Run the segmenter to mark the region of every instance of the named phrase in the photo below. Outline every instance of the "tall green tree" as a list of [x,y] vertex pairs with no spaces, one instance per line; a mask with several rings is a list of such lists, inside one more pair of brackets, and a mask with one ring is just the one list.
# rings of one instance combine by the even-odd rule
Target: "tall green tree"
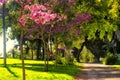
[[119,16],[120,16],[119,9],[120,5],[119,7],[120,1],[118,0],[87,0],[81,1],[79,0],[78,7],[76,8],[80,11],[78,12],[86,12],[86,11],[92,14],[93,18],[91,22],[89,23],[87,23],[79,27],[82,29],[82,33],[81,36],[83,40],[84,38],[85,42],[82,44],[86,44],[84,45],[88,47],[87,48],[91,50],[91,51],[95,56],[95,58],[96,56],[98,61],[100,59],[98,58],[104,54],[101,53],[104,53],[103,50],[104,52],[103,48],[102,48],[106,40],[110,43],[113,38],[113,35],[116,30],[118,30],[119,26],[119,19],[120,21]]

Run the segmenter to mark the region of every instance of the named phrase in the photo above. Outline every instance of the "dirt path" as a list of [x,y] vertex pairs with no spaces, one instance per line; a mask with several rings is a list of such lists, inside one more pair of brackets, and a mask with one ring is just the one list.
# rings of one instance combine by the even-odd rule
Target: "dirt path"
[[88,63],[83,63],[84,67],[82,71],[82,72],[79,73],[74,80],[120,80],[120,71],[118,70],[116,70],[110,67],[110,66],[99,64],[94,64],[96,63],[92,64]]

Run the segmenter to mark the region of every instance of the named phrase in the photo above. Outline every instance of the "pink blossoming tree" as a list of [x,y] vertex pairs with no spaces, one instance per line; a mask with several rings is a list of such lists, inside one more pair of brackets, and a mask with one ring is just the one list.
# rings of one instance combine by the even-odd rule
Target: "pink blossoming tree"
[[[39,39],[43,42],[44,46],[44,53],[45,67],[45,71],[48,71],[48,51],[47,53],[48,48],[47,44],[45,40],[46,38],[50,38],[50,36],[56,36],[54,35],[60,33],[64,32],[71,33],[70,31],[74,32],[79,35],[81,32],[80,30],[76,30],[72,31],[73,27],[76,26],[80,25],[85,22],[90,20],[91,19],[91,15],[86,13],[84,14],[76,14],[76,12],[72,12],[71,9],[73,8],[72,5],[77,1],[73,0],[49,0],[43,3],[34,3],[34,1],[28,0],[22,1],[24,0],[16,0],[17,3],[21,6],[20,15],[19,22],[21,26],[21,39],[20,43],[21,47],[21,54],[23,69],[23,80],[25,80],[25,76],[24,61],[24,57],[22,45],[23,42],[22,42],[24,35],[30,33],[28,36],[30,37],[28,38],[35,38]],[[35,31],[37,31],[36,35],[31,33]],[[28,31],[32,29],[32,31],[30,32]],[[58,34],[57,36],[59,36]]]
[[[16,2],[20,4],[21,8],[20,12],[21,11],[20,17],[21,16],[18,21],[19,21],[19,22],[21,26],[21,37],[20,44],[21,54],[23,69],[23,80],[25,80],[25,74],[24,61],[23,46],[22,48],[23,41],[22,43],[24,35],[24,34],[26,30],[32,28],[32,26],[38,26],[39,32],[38,30],[38,34],[37,34],[39,39],[43,42],[44,48],[44,55],[45,67],[45,71],[48,71],[48,57],[47,48],[47,44],[45,40],[45,36],[44,34],[45,30],[45,26],[50,25],[54,22],[55,22],[55,18],[56,20],[58,19],[58,15],[56,13],[52,13],[52,10],[51,10],[46,6],[42,4],[37,4],[39,3],[30,4],[33,3],[29,0],[28,0],[25,2],[24,2],[21,0],[16,0]],[[30,26],[27,25],[30,24]],[[32,36],[32,34],[29,35]]]

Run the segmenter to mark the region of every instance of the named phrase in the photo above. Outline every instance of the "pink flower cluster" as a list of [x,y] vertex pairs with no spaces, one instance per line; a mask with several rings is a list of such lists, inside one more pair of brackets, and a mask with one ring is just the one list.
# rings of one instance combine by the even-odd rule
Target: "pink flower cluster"
[[25,25],[26,21],[26,16],[24,15],[19,19],[19,23],[23,26]]
[[[53,19],[57,18],[57,14],[55,13],[51,13],[51,10],[48,10],[46,6],[39,4],[35,3],[37,4],[31,5],[26,5],[24,8],[24,9],[29,11],[30,12],[29,15],[27,13],[28,16],[22,16],[19,20],[20,23],[24,26],[26,22],[24,22],[28,20],[24,20],[28,18],[30,19],[36,23],[37,24],[43,24],[41,25],[50,23],[50,21],[55,20]],[[24,17],[28,17],[26,18]]]
[[2,4],[7,0],[0,0],[0,4]]

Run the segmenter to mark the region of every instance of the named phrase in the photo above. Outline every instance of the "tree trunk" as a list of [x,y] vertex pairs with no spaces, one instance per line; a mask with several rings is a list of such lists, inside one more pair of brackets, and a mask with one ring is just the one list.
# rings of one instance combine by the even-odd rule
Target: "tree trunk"
[[33,61],[33,49],[32,47],[31,51],[32,55],[31,58]]
[[40,45],[41,43],[39,39],[37,41],[38,46],[37,44],[37,55],[36,53],[37,58],[36,56],[37,60],[41,59],[39,58],[40,54]]
[[75,47],[73,48],[73,52],[72,53],[75,58],[76,58],[77,62],[80,62],[80,54],[84,47],[84,43],[83,42],[80,49],[79,49]]
[[80,54],[84,47],[84,43],[85,44],[84,42],[79,50],[78,48],[78,52],[76,58],[78,63],[79,61],[80,63]]
[[12,57],[15,58],[15,52],[13,48],[12,51]]
[[100,62],[100,57],[104,55],[105,55],[103,50],[102,47],[103,43],[102,40],[98,39],[100,38],[95,39],[87,40],[87,36],[85,40],[85,45],[87,49],[91,51],[95,58],[95,62]]
[[44,55],[45,67],[45,71],[48,72],[48,56],[47,49],[47,45],[45,43],[44,39],[42,39],[44,47]]
[[23,74],[22,72],[23,76],[23,80],[26,80],[25,76],[25,72],[24,59],[23,46],[23,39],[24,31],[22,27],[20,42],[20,47],[21,53],[22,65],[22,70]]
[[[57,38],[55,38],[55,42],[56,46],[55,47],[56,51],[55,56],[55,61],[57,59],[58,49],[58,45]],[[57,67],[57,62],[55,62],[55,66]]]

